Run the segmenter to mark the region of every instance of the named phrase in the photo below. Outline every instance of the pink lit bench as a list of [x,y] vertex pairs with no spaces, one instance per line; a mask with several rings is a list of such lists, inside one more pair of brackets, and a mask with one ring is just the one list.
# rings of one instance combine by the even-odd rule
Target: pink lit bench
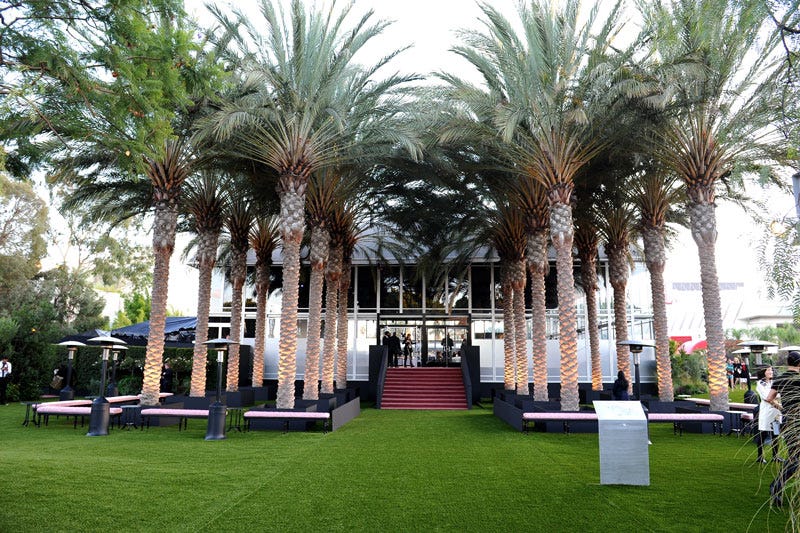
[[284,433],[288,432],[288,426],[290,421],[298,420],[315,421],[323,421],[323,433],[327,432],[328,425],[330,418],[330,413],[326,412],[306,411],[292,411],[270,410],[249,410],[242,415],[246,421],[246,430],[250,431],[250,424],[252,419],[270,419],[283,421],[284,425]]
[[[739,410],[748,411],[752,412],[758,404],[743,403],[737,402],[729,402],[729,409],[734,409]],[[710,406],[710,400],[702,398],[688,398],[687,402],[688,401],[694,402],[697,406]]]
[[570,427],[568,423],[578,421],[597,421],[598,418],[595,412],[583,412],[558,411],[554,412],[524,412],[522,416],[523,420],[523,432],[529,433],[529,424],[534,424],[538,421],[563,421],[564,433],[570,433]]
[[[59,402],[54,402],[49,404],[39,404],[36,413],[38,420],[36,424],[39,427],[42,417],[44,418],[44,424],[48,425],[50,415],[73,417],[73,427],[77,428],[77,422],[79,415],[81,418],[81,426],[84,426],[84,417],[91,415],[91,406],[80,406],[52,405]],[[116,418],[119,426],[119,418],[123,409],[116,407],[110,407],[109,412],[110,416]]]
[[150,424],[150,418],[154,416],[178,418],[179,420],[178,426],[180,430],[185,429],[189,418],[207,419],[209,415],[209,409],[194,409],[172,408],[142,408],[141,413],[143,421],[142,428],[146,425],[149,430]]

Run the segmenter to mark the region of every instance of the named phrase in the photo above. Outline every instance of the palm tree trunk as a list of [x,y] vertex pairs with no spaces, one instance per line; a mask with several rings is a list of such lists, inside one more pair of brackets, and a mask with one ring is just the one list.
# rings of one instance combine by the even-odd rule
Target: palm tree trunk
[[337,346],[336,375],[335,384],[337,389],[345,389],[347,386],[347,376],[348,364],[347,355],[349,327],[348,314],[348,295],[351,282],[351,263],[349,259],[344,259],[343,262],[342,272],[339,283],[338,309],[337,332]]
[[529,381],[527,347],[527,332],[525,310],[525,295],[526,275],[525,262],[523,258],[513,264],[513,313],[515,336],[516,376],[516,389],[518,394],[529,394]]
[[[613,290],[614,301],[615,337],[616,342],[627,340],[628,335],[626,295],[626,288],[628,276],[627,251],[627,243],[609,244],[605,247],[609,260],[610,280]],[[627,345],[616,345],[617,360],[617,371],[623,371],[628,378],[629,388],[632,386],[630,352]]]
[[503,317],[504,331],[503,341],[504,353],[504,386],[505,390],[513,392],[516,390],[516,381],[515,377],[516,369],[516,357],[515,353],[516,349],[514,324],[513,315],[513,291],[511,283],[510,265],[506,262],[502,262],[501,271],[501,286]]
[[577,350],[577,312],[575,302],[575,296],[572,251],[574,232],[571,206],[559,200],[551,204],[551,238],[556,252],[557,286],[559,309],[559,345],[561,357],[560,373],[561,383],[561,409],[565,411],[577,411],[579,407]]
[[[300,260],[300,248],[305,227],[304,212],[304,188],[285,188],[281,196],[281,228],[283,248],[283,292],[280,325],[280,337],[278,371],[278,388],[276,402],[276,407],[280,409],[293,409],[295,400],[296,360],[297,346],[297,321],[299,290]],[[303,193],[297,192],[302,189]]]
[[208,347],[204,344],[208,339],[208,326],[210,306],[210,297],[213,269],[215,264],[219,233],[215,231],[207,231],[198,236],[199,240],[197,257],[198,261],[198,290],[197,313],[197,324],[195,330],[195,343],[193,351],[192,370],[190,396],[195,397],[205,397],[208,351]]
[[227,384],[226,391],[238,391],[239,373],[239,360],[241,336],[243,310],[243,290],[246,279],[246,250],[233,250],[231,257],[231,276],[232,290],[230,339],[237,344],[229,344],[227,371]]
[[155,208],[153,230],[154,266],[151,298],[150,329],[146,350],[141,405],[153,406],[159,404],[160,378],[162,369],[168,292],[170,259],[174,248],[177,223],[177,207],[174,202],[162,201],[156,203]]
[[324,269],[328,254],[329,240],[329,233],[325,228],[317,226],[312,229],[311,236],[311,250],[310,254],[311,270],[309,285],[309,309],[306,363],[304,374],[304,383],[303,398],[310,400],[318,399],[320,371],[320,345],[322,296],[324,283]]
[[603,391],[603,382],[598,321],[598,309],[596,296],[597,290],[596,249],[591,253],[581,255],[581,271],[582,283],[586,297],[587,315],[587,327],[590,347],[592,376],[592,390],[597,391]]
[[264,362],[266,327],[266,315],[270,284],[270,268],[271,258],[267,260],[257,257],[256,272],[256,293],[257,303],[255,333],[253,361],[252,376],[252,386],[258,387],[262,386],[264,377]]
[[647,227],[643,228],[643,237],[645,260],[650,276],[653,308],[656,358],[659,394],[660,401],[669,402],[674,401],[674,395],[668,331],[668,324],[663,274],[666,262],[666,256],[663,233],[658,228]]
[[532,345],[534,396],[535,401],[548,401],[547,378],[547,349],[546,326],[546,297],[545,278],[548,266],[547,247],[547,235],[543,232],[535,232],[529,236],[527,249],[528,265],[530,275],[532,310]]
[[343,249],[341,243],[335,243],[330,248],[328,264],[325,271],[326,286],[325,324],[321,389],[323,393],[330,394],[334,393],[334,367],[337,351],[338,294],[339,281],[341,274],[342,253]]
[[726,364],[719,285],[715,259],[716,223],[713,203],[690,203],[689,208],[692,235],[697,245],[700,263],[702,296],[706,331],[709,388],[711,405],[710,411],[728,411],[729,401],[726,377]]

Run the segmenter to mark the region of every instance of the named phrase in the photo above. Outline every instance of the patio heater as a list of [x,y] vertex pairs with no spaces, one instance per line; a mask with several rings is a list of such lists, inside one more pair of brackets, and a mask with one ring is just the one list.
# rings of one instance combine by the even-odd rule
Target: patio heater
[[113,359],[111,378],[107,388],[107,396],[115,396],[119,395],[119,392],[116,381],[116,372],[118,365],[118,360],[120,351],[124,351],[128,349],[128,347],[123,345],[114,345],[112,348],[112,361]]
[[634,369],[635,375],[634,379],[635,387],[635,396],[637,401],[641,401],[640,384],[640,370],[639,372],[640,356],[645,346],[646,347],[655,347],[655,344],[650,342],[639,340],[624,340],[616,342],[616,345],[628,345],[633,358]]
[[78,347],[84,347],[87,345],[78,341],[65,341],[58,344],[67,347],[68,353],[67,355],[68,359],[67,374],[65,384],[59,393],[59,401],[74,400],[74,391],[70,385],[71,381],[72,367],[74,358],[77,351]]
[[101,380],[99,396],[94,399],[91,406],[90,414],[89,431],[86,436],[108,436],[109,412],[110,404],[104,396],[107,369],[108,361],[111,349],[117,344],[124,345],[125,341],[109,336],[101,336],[89,339],[89,342],[95,342],[100,344],[103,349],[102,355],[101,376]]
[[225,428],[226,406],[221,403],[222,375],[222,367],[225,355],[229,345],[234,344],[238,344],[238,342],[223,338],[217,338],[203,343],[216,349],[217,353],[217,386],[215,402],[209,406],[209,412],[207,430],[205,440],[220,440],[225,439]]
[[[741,342],[737,345],[743,348],[748,348],[750,353],[756,355],[756,365],[761,365],[763,361],[761,357],[768,347],[773,347],[778,345],[769,341],[755,340],[747,341]],[[747,357],[748,375],[748,390],[750,390],[749,373],[750,375],[750,362],[749,357]]]

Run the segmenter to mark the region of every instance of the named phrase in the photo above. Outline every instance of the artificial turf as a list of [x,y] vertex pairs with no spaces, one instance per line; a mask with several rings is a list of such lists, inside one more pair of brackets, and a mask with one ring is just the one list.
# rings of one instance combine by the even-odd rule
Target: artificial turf
[[466,411],[393,411],[364,408],[360,416],[332,433],[263,431],[229,433],[225,441],[205,441],[205,420],[190,420],[187,432],[170,426],[128,431],[113,429],[108,437],[85,437],[87,427],[74,429],[71,422],[51,420],[49,427],[22,427],[24,405],[0,406],[0,467],[1,477],[0,531],[461,531],[743,531],[785,531],[790,511],[769,509],[769,486],[776,467],[755,465],[755,446],[744,438],[694,434],[674,435],[670,424],[651,425],[650,485],[646,487],[600,485],[598,434],[521,434],[493,416],[489,404]]

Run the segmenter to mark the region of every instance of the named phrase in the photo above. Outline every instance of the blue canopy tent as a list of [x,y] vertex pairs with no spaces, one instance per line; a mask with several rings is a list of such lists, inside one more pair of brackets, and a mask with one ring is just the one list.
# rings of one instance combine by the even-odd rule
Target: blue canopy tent
[[[165,342],[172,346],[191,346],[194,340],[197,321],[196,317],[167,317],[165,328]],[[125,340],[128,344],[137,345],[146,345],[150,330],[150,322],[147,321],[125,327],[116,329],[111,331],[111,335]]]

